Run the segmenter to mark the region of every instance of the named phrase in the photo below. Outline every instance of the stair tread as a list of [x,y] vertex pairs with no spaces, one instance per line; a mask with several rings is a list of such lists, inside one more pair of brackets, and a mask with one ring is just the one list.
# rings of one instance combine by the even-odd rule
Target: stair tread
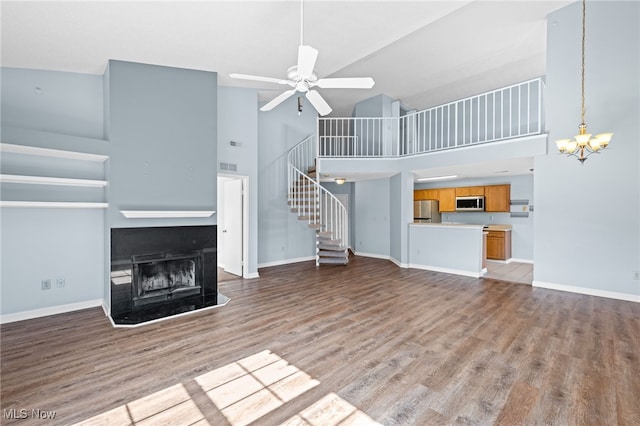
[[346,251],[339,251],[323,250],[319,250],[317,254],[321,257],[335,257],[344,258],[348,257]]
[[316,261],[320,264],[336,264],[345,265],[349,262],[347,258],[339,258],[325,257],[321,257]]
[[322,250],[333,251],[342,252],[344,253],[347,249],[348,248],[344,246],[339,244],[333,244],[321,243],[317,245],[318,249]]

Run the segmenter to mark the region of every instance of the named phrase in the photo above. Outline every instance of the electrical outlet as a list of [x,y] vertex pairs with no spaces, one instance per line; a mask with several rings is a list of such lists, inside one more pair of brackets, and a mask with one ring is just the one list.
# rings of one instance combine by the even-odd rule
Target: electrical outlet
[[47,290],[51,289],[51,279],[41,280],[41,289],[43,290]]
[[57,288],[61,288],[65,287],[65,279],[63,278],[58,278],[56,281],[56,286]]
[[633,274],[633,279],[636,280],[640,280],[640,271],[634,271]]

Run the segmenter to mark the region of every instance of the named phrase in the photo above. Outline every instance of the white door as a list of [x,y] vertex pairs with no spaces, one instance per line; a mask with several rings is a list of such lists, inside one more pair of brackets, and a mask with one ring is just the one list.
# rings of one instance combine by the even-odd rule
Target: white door
[[229,273],[241,276],[243,275],[242,264],[243,249],[242,245],[243,239],[242,229],[243,223],[243,210],[242,179],[224,181],[223,224],[223,255],[224,270]]

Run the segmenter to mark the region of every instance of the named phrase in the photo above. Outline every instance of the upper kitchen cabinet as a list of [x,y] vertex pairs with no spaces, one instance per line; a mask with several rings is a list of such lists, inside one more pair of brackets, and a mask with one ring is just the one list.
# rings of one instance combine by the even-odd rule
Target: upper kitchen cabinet
[[455,196],[457,197],[470,196],[484,196],[485,194],[485,187],[483,186],[473,186],[469,187],[459,187],[455,188]]
[[456,188],[443,188],[436,190],[438,191],[439,209],[440,212],[456,212],[456,204],[455,200],[456,196]]
[[484,187],[485,205],[485,212],[510,212],[510,184],[504,184],[502,185],[493,185]]
[[414,201],[429,200],[438,200],[438,189],[422,189],[418,190],[414,190]]

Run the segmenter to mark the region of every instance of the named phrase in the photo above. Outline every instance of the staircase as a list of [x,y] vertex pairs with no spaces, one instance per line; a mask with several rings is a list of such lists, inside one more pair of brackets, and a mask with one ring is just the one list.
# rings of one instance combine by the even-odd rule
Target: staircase
[[316,265],[331,264],[346,265],[348,261],[348,249],[347,245],[348,227],[348,221],[346,209],[335,196],[319,184],[315,163],[316,153],[316,145],[315,140],[313,136],[305,139],[291,149],[288,155],[288,203],[292,212],[297,214],[299,220],[306,222],[309,228],[315,230],[316,236]]

